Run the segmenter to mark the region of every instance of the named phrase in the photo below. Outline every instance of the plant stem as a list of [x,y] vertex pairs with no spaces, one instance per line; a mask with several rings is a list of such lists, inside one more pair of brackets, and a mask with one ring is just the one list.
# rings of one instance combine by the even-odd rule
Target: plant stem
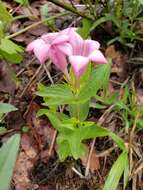
[[94,138],[91,144],[91,147],[89,152],[87,161],[85,173],[85,177],[87,177],[89,175],[89,171],[91,158],[93,151],[96,138],[95,140]]
[[52,20],[61,16],[64,16],[68,14],[67,12],[64,12],[60,13],[50,17],[51,18],[47,18],[43,20],[37,22],[29,26],[24,28],[17,32],[10,35],[5,38],[10,39],[19,35],[27,31],[27,30],[31,30],[30,29],[35,27],[38,26],[38,25],[48,21]]
[[135,128],[136,130],[137,122],[138,120],[140,115],[139,112],[138,112],[135,117],[135,118],[132,129],[131,130],[129,134],[129,155],[130,169],[130,176],[132,171],[133,165],[133,157],[132,153],[133,155],[132,145],[134,134]]
[[58,6],[63,8],[67,10],[80,16],[89,20],[93,20],[94,19],[90,16],[88,15],[86,15],[83,13],[79,11],[71,6],[70,5],[70,4],[56,0],[49,0],[49,2],[51,2]]
[[[76,77],[75,86],[77,97],[77,101],[79,101],[79,96],[80,84],[80,80],[81,79],[77,78]],[[77,111],[77,119],[80,120],[80,104],[79,103],[76,105],[77,109],[76,107]]]

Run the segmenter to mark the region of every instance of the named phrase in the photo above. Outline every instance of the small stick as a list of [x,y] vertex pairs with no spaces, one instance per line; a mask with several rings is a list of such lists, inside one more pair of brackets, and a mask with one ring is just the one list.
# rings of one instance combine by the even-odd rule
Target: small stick
[[133,175],[136,175],[142,168],[143,170],[143,161],[140,165],[135,171]]
[[73,167],[72,168],[72,169],[76,174],[80,176],[80,178],[84,178],[84,177],[78,170]]
[[89,174],[90,162],[93,151],[95,142],[96,139],[93,139],[89,153],[88,157],[87,162],[85,173],[85,177],[87,177]]
[[57,134],[57,130],[55,130],[54,133],[50,147],[48,153],[49,158],[50,157],[52,153],[52,152],[55,142]]
[[10,39],[15,37],[31,29],[32,28],[33,28],[39,25],[40,24],[44,23],[48,21],[50,21],[54,19],[61,17],[59,16],[63,16],[67,15],[67,12],[61,12],[63,13],[56,14],[53,16],[49,17],[45,19],[32,24],[31,25],[24,28],[20,30],[19,31],[12,34],[6,37],[6,39]]
[[132,144],[134,133],[137,123],[139,116],[139,112],[138,112],[135,118],[134,123],[129,135],[129,155],[130,169],[130,174],[131,174],[133,163],[133,159],[132,155],[133,153]]
[[[93,141],[92,141],[90,150],[89,155],[87,161],[87,162],[86,168],[85,173],[86,178],[89,174],[90,162],[94,147],[95,141],[97,139],[93,139]],[[109,107],[99,119],[98,124],[100,124],[101,125],[104,121],[105,119],[104,118],[107,113],[111,113],[110,112],[114,106],[115,105],[113,105]]]
[[46,72],[49,79],[52,85],[53,83],[54,85],[54,82],[48,69],[48,67],[51,63],[51,61],[49,61],[47,65],[43,64],[43,66]]
[[89,20],[93,20],[93,18],[91,16],[87,15],[85,15],[85,14],[81,12],[69,5],[69,3],[61,2],[63,1],[53,0],[49,0],[49,2],[51,2],[60,7],[62,7],[62,8],[67,10],[80,16]]
[[109,155],[117,146],[118,145],[114,145],[114,146],[98,154],[96,154],[96,157],[103,157]]
[[38,74],[40,71],[42,67],[42,65],[40,65],[33,76],[30,80],[28,84],[27,84],[25,88],[19,97],[19,98],[23,98],[22,97],[30,86],[32,82]]

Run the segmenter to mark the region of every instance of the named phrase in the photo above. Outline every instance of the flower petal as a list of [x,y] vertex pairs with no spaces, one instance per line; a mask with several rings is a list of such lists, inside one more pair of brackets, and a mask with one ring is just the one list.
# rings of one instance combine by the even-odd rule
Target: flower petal
[[69,61],[71,64],[75,73],[76,77],[78,77],[78,78],[85,72],[86,68],[87,64],[88,66],[89,60],[87,57],[79,56],[69,56]]
[[29,52],[34,50],[34,48],[45,44],[45,43],[42,39],[38,39],[33,41],[27,46],[26,51],[30,51]]
[[49,57],[49,51],[50,45],[48,44],[44,44],[39,46],[34,47],[34,53],[36,57],[37,57],[41,64],[43,64]]
[[48,33],[41,36],[41,40],[42,38],[46,43],[51,44],[56,38],[59,34],[60,33],[57,32],[53,33]]
[[65,42],[66,43],[59,44],[57,45],[57,49],[58,49],[66,55],[70,56],[71,54],[72,56],[72,47],[69,43]]
[[65,29],[60,32],[60,34],[69,35],[71,31],[72,32],[73,32],[77,30],[77,28],[73,27],[69,27]]
[[66,42],[69,40],[69,36],[67,35],[60,35],[60,32],[59,34],[54,40],[52,43],[54,45]]
[[73,55],[82,55],[83,48],[84,44],[84,40],[82,39],[80,35],[73,30],[71,30],[71,32],[69,34],[69,41],[73,49]]
[[89,59],[94,62],[101,64],[103,64],[107,63],[107,60],[106,59],[100,50],[96,50],[94,51],[89,55]]
[[66,58],[66,56],[59,50],[56,49],[58,48],[52,48],[51,50],[50,48],[49,55],[50,59],[52,60],[53,64],[55,64],[57,68],[61,70],[63,72],[64,72],[68,64]]
[[91,54],[94,50],[99,49],[100,45],[99,42],[92,40],[85,40],[84,43],[83,53],[82,51],[84,57],[85,56],[89,56],[89,54]]

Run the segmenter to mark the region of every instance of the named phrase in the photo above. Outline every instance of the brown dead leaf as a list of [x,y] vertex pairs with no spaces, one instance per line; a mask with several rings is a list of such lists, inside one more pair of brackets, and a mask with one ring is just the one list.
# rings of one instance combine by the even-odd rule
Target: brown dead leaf
[[105,55],[107,58],[114,59],[120,56],[120,52],[119,52],[115,50],[115,46],[113,45],[112,45],[108,47],[105,52]]
[[[28,34],[33,35],[37,37],[42,35],[43,34],[48,32],[48,27],[47,26],[43,24],[39,24],[39,25],[33,28],[30,29],[32,30],[28,30],[27,33]],[[24,24],[25,27],[29,26],[35,22],[30,21],[26,21]]]
[[[100,169],[100,167],[99,158],[96,157],[96,153],[95,148],[92,153],[91,159],[90,160],[90,164],[89,169],[90,167],[91,172],[93,172]],[[83,157],[81,161],[82,161],[82,164],[86,167],[89,154],[90,149],[87,145],[87,151],[85,157]]]
[[50,155],[51,156],[53,156],[55,147],[53,149],[51,153],[50,154],[49,156],[49,153],[49,149],[52,143],[55,133],[55,129],[50,126],[50,124],[46,118],[43,119],[37,118],[34,117],[33,120],[34,127],[36,131],[40,137],[41,138],[41,142],[42,148],[43,148],[48,145],[49,146],[45,149],[47,150],[42,150],[41,155],[41,157],[43,161],[47,161],[49,158]]
[[22,15],[29,16],[29,17],[34,15],[36,17],[40,16],[39,15],[39,11],[33,7],[31,8],[23,6],[19,7],[19,8],[16,12],[18,13],[16,14]]
[[26,134],[23,134],[21,140],[21,146],[23,150],[24,150],[26,154],[29,158],[34,159],[37,155],[37,150],[35,146],[32,142],[32,139],[30,138],[31,137]]
[[20,152],[17,159],[14,172],[13,179],[15,185],[15,189],[18,190],[23,190],[30,189],[31,183],[30,179],[29,178],[29,172],[31,168],[32,168],[34,164],[31,160],[32,159],[28,158],[25,152]]
[[106,50],[105,54],[107,58],[111,58],[113,62],[112,69],[112,73],[116,73],[119,77],[123,78],[127,78],[126,77],[128,66],[126,60],[127,62],[127,55],[123,54],[119,51],[116,50],[114,45],[110,45],[112,46],[109,46]]
[[8,93],[12,95],[13,95],[16,88],[16,84],[12,77],[12,76],[11,72],[9,68],[5,62],[0,61],[0,92]]
[[[21,129],[25,123],[25,122],[23,118],[22,113],[21,114],[20,110],[17,111],[8,113],[6,117],[7,127],[10,129]],[[13,105],[15,105],[14,102]]]

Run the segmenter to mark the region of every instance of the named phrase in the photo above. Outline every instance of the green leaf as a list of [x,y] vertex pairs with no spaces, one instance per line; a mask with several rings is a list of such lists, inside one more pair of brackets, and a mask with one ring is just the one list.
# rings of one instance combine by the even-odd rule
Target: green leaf
[[38,87],[38,92],[37,90],[36,95],[44,97],[45,102],[46,104],[44,105],[59,105],[71,103],[75,101],[74,97],[71,90],[70,89],[67,85],[61,84],[56,85],[52,85],[48,87],[45,86],[41,84]]
[[90,103],[90,108],[103,109],[107,108],[106,107],[105,105],[100,104],[93,101],[91,102]]
[[127,151],[126,147],[123,140],[118,136],[114,133],[113,134],[110,130],[109,133],[110,134],[108,134],[118,146],[118,147],[124,151]]
[[4,24],[0,19],[0,39],[4,37]]
[[125,190],[128,183],[130,170],[129,167],[129,160],[127,155],[126,162],[124,170],[124,190]]
[[1,181],[0,189],[3,190],[8,190],[10,185],[12,175],[16,159],[17,154],[18,152],[20,141],[20,136],[19,134],[15,134],[4,144],[0,150],[0,183]]
[[91,97],[95,96],[98,90],[101,89],[106,90],[108,84],[111,68],[111,60],[109,60],[107,64],[99,65],[98,64],[97,68],[92,70],[89,81],[81,91],[79,94],[79,98],[80,102],[84,102],[89,100]]
[[77,118],[81,121],[83,121],[87,118],[89,111],[89,101],[88,101],[83,104],[73,104],[69,105],[70,116],[72,117],[76,117]]
[[[51,112],[47,109],[45,113],[44,113],[49,119],[53,127],[59,131],[60,131],[60,126],[61,122],[59,118],[58,119],[57,115]],[[41,115],[41,110],[42,111],[41,109],[40,111],[37,115]],[[39,114],[39,113],[40,113],[40,114]]]
[[4,127],[1,127],[0,125],[0,135],[1,135],[7,131],[8,130]]
[[0,50],[0,54],[7,60],[13,63],[20,63],[22,61],[22,57],[21,53],[23,52],[23,49],[19,46],[15,44],[15,43],[8,39],[4,38],[2,40],[1,38]]
[[57,140],[57,144],[59,145],[58,149],[57,153],[58,152],[59,158],[62,162],[63,161],[69,156],[73,156],[71,154],[70,147],[67,140],[64,140],[60,142],[60,138],[58,136]]
[[77,31],[83,39],[87,39],[90,33],[90,29],[92,25],[92,21],[84,18],[82,20],[82,27],[78,28],[78,31]]
[[103,190],[110,190],[108,189],[116,190],[117,188],[117,186],[122,175],[126,166],[127,161],[128,157],[128,153],[126,152],[122,152],[121,154],[115,162],[112,167],[110,171],[106,181]]
[[45,4],[40,7],[40,11],[42,19],[44,19],[48,17],[48,11],[49,7],[48,9],[48,4]]
[[126,110],[127,112],[131,114],[131,112],[127,105],[126,105],[120,100],[118,100],[115,104],[116,107],[120,109]]
[[108,14],[104,15],[106,16],[100,18],[94,22],[90,30],[91,32],[93,30],[98,26],[108,21],[112,21],[119,29],[120,27],[120,22],[115,16]]
[[143,4],[143,0],[139,0],[139,2],[142,6]]
[[7,10],[3,2],[0,0],[0,21],[4,23],[5,25],[9,25],[12,21],[13,17],[11,15]]
[[20,4],[21,5],[25,5],[25,6],[29,5],[29,1],[27,0],[13,0],[16,2]]
[[8,113],[9,112],[18,110],[17,109],[17,108],[10,104],[5,103],[1,103],[0,101],[0,114]]

